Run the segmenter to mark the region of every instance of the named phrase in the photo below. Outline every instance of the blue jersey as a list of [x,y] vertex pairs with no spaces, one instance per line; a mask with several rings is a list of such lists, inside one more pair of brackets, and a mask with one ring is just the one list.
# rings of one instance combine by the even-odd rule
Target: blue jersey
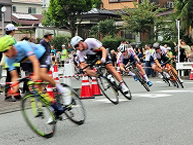
[[21,41],[19,42],[15,45],[14,45],[17,51],[17,56],[16,56],[9,58],[5,57],[7,58],[5,59],[9,67],[9,71],[13,70],[16,68],[13,65],[13,63],[21,62],[19,63],[26,62],[31,63],[28,59],[29,56],[34,55],[38,58],[37,59],[41,58],[44,54],[46,50],[45,49],[42,45],[38,44],[39,45],[32,43],[27,42],[29,41]]

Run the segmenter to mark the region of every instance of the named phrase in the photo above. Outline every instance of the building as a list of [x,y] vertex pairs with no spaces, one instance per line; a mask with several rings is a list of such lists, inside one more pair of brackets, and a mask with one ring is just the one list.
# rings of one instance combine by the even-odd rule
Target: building
[[[5,15],[5,19],[4,26],[5,26],[9,23],[13,23],[17,28],[18,26],[18,32],[17,30],[14,36],[17,39],[15,40],[19,40],[25,35],[27,35],[31,37],[38,38],[42,38],[44,33],[47,31],[51,31],[54,33],[52,34],[61,35],[66,35],[70,36],[71,35],[69,31],[65,29],[60,30],[58,29],[47,27],[43,27],[41,21],[42,23],[43,16],[42,11],[46,8],[48,8],[49,2],[49,0],[1,0],[0,3],[0,8],[4,6],[6,6],[7,9]],[[2,35],[2,12],[0,12],[0,35]]]

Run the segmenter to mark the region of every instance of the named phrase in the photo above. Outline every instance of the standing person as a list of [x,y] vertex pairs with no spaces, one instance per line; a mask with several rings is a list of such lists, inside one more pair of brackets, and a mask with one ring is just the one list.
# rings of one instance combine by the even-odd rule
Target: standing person
[[54,35],[50,32],[46,32],[44,35],[44,40],[43,38],[40,42],[41,46],[42,44],[46,50],[46,55],[48,56],[46,61],[48,62],[48,63],[47,67],[49,68],[45,69],[43,70],[48,72],[51,66],[51,58],[50,54],[51,50],[51,47],[49,42],[52,40],[52,35]]
[[53,55],[56,56],[56,50],[52,44],[51,49],[51,53],[55,54]]
[[66,49],[64,44],[62,45],[62,49],[61,56],[62,66],[64,66],[64,64],[67,60],[68,53],[67,49]]
[[61,52],[58,50],[56,53],[56,58],[55,56],[56,63],[59,67],[61,63]]
[[[14,42],[15,45],[17,43],[14,37],[13,37],[15,33],[15,30],[19,30],[12,24],[7,24],[9,25],[6,25],[5,29],[6,33],[5,31],[6,34],[5,37],[9,37],[11,36],[13,38]],[[7,93],[9,89],[10,88],[6,87],[5,92],[5,101],[8,102],[15,102],[16,100],[17,98],[17,100],[22,99],[21,94],[20,96],[20,92],[18,89],[17,93],[18,95],[13,96],[15,97],[9,96],[7,96]],[[6,82],[11,82],[11,75],[9,69],[9,67],[6,62],[4,67],[6,70],[7,71]],[[15,69],[19,75],[20,73],[20,63],[15,63],[13,64],[15,68]],[[6,57],[5,58],[6,60]]]
[[[120,86],[122,90],[123,93],[129,97],[130,97],[129,92],[129,88],[125,85],[121,76],[112,65],[112,61],[110,57],[110,53],[109,55],[106,49],[105,49],[100,41],[94,38],[87,38],[84,42],[83,40],[80,36],[76,36],[71,39],[71,44],[77,51],[77,55],[80,62],[80,68],[83,68],[88,65],[85,63],[88,63],[93,60],[97,58],[95,57],[98,55],[101,57],[100,62],[106,65],[104,66],[113,74],[120,84]],[[95,72],[93,71],[88,68],[84,70],[86,71],[86,73],[91,76],[95,76]],[[85,59],[85,54],[87,57],[86,61]]]

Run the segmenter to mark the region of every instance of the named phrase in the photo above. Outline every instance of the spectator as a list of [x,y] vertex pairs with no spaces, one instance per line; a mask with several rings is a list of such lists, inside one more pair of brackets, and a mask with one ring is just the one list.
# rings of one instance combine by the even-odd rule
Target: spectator
[[[19,89],[17,93],[20,95],[14,96],[14,98],[11,97],[13,96],[7,96],[7,93],[9,89],[10,88],[6,87],[5,92],[5,101],[10,102],[15,102],[17,98],[17,100],[23,99],[22,98],[20,94],[20,93]],[[7,37],[8,36],[12,36],[14,39],[15,30],[19,30],[12,24],[7,24],[9,25],[6,25],[5,29]],[[11,75],[9,71],[9,67],[8,66],[6,62],[4,67],[7,71],[6,82],[11,82]],[[16,69],[18,74],[20,74],[20,63],[14,63],[14,65]],[[15,40],[15,44],[17,43],[15,39],[13,40]]]
[[191,50],[190,46],[186,44],[182,39],[180,42],[180,48],[183,49],[184,49],[184,53],[186,58],[185,57],[185,61],[187,61],[187,59]]
[[56,50],[52,44],[51,49],[51,54],[52,52],[55,57],[56,55]]
[[61,59],[62,64],[64,67],[64,63],[67,61],[68,53],[67,48],[66,50],[64,43],[62,46]]
[[191,50],[188,56],[190,62],[193,62],[193,45],[191,45]]
[[61,62],[61,52],[58,50],[56,53],[56,58],[55,56],[56,60],[56,64],[60,66]]
[[44,46],[45,47],[47,56],[49,56],[49,61],[50,61],[47,67],[49,68],[43,70],[48,71],[49,71],[51,63],[51,58],[50,54],[51,50],[51,47],[49,42],[52,40],[52,35],[54,35],[50,32],[46,32],[44,35],[44,37],[40,42],[40,44]]

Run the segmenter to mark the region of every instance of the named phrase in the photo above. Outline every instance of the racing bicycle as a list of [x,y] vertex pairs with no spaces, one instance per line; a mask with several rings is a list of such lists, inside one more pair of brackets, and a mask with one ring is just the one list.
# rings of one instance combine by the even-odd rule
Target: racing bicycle
[[[46,82],[34,82],[28,77],[24,77],[26,78],[22,78],[18,79],[18,81],[14,83],[10,83],[2,84],[0,85],[5,87],[7,86],[10,88],[9,91],[10,94],[14,94],[11,92],[11,88],[20,83],[26,81],[29,87],[30,92],[26,94],[23,98],[22,103],[22,110],[24,118],[31,129],[37,134],[45,138],[50,138],[54,135],[56,126],[57,120],[64,120],[62,115],[64,114],[73,122],[76,124],[80,125],[84,123],[85,121],[86,116],[86,112],[83,104],[80,99],[78,94],[69,86],[65,84],[60,84],[65,88],[70,90],[70,94],[72,98],[72,101],[70,105],[66,106],[63,105],[63,99],[56,89],[56,87],[53,91],[54,95],[54,98],[52,98],[44,91],[40,91],[37,86],[41,85],[42,86],[46,86],[50,83]],[[62,111],[61,115],[57,115],[58,111]],[[55,108],[60,108],[64,108],[56,111]],[[48,122],[51,118],[52,122],[48,124]]]
[[[81,73],[84,73],[83,70],[89,67],[93,69],[94,68],[95,68],[96,74],[95,76],[100,89],[106,98],[115,105],[119,103],[119,97],[118,99],[119,93],[119,92],[126,98],[131,101],[132,97],[130,90],[129,90],[128,94],[125,94],[121,89],[120,83],[116,81],[116,80],[112,74],[104,65],[105,64],[97,64],[97,61],[101,59],[97,55],[96,59],[95,59],[92,61],[85,67],[81,69],[80,68]],[[123,83],[129,88],[125,82],[123,79]]]

